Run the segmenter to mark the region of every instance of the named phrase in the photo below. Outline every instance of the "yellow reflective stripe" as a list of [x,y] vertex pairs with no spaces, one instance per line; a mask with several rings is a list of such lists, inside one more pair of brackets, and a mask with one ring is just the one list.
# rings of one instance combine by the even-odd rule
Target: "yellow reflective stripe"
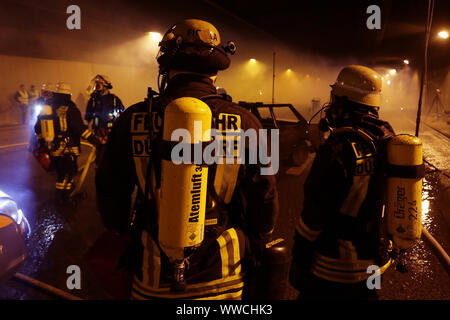
[[300,217],[296,226],[296,229],[299,234],[311,242],[313,242],[317,239],[321,232],[320,230],[314,230],[309,228],[304,222],[301,216]]
[[232,241],[230,244],[232,248],[233,252],[233,265],[229,267],[235,270],[230,270],[230,274],[238,274],[241,272],[240,255],[239,239],[236,231],[234,228],[230,228],[229,230],[228,228],[228,233],[230,234]]
[[61,115],[60,117],[59,115],[60,124],[60,128],[62,132],[63,130],[63,132],[67,131],[67,123],[65,115]]
[[83,139],[88,139],[92,134],[92,132],[88,129],[86,129],[81,135]]
[[[236,292],[231,292],[225,293],[221,295],[207,297],[199,298],[194,299],[196,300],[239,300],[242,298],[242,294],[243,290],[240,290]],[[242,282],[242,284],[234,286],[235,287],[229,287],[228,290],[235,288],[239,288],[240,286],[242,289],[244,284]]]
[[243,275],[241,272],[241,257],[238,234],[234,227],[225,231],[217,240],[219,244],[221,252],[222,272],[227,275],[212,281],[193,284],[187,284],[185,292],[171,292],[169,287],[164,287],[160,288],[160,274],[161,268],[160,251],[156,244],[148,233],[144,231],[142,234],[141,240],[144,246],[142,270],[142,281],[135,276],[133,283],[133,298],[137,299],[162,298],[188,298],[197,299],[201,298],[210,299],[238,299],[242,296],[243,280]]
[[222,234],[221,236],[217,238],[217,242],[219,243],[221,260],[222,262],[222,277],[227,277],[229,274],[229,266],[228,264],[229,260],[228,253],[227,242],[224,236]]
[[216,225],[218,223],[218,219],[216,218],[212,218],[214,219],[205,219],[205,226]]
[[79,151],[79,147],[70,147],[72,148],[67,148],[65,153],[72,153],[76,155],[79,155],[80,153]]
[[360,209],[362,204],[366,197],[368,189],[371,176],[370,175],[358,176],[355,175],[353,178],[353,183],[348,194],[346,198],[343,202],[340,209],[340,213],[351,216],[356,217]]
[[229,275],[233,275],[241,272],[240,257],[239,239],[236,231],[233,227],[224,231],[221,236],[216,239],[219,244],[222,264],[222,277],[225,277]]
[[[149,297],[162,298],[170,298],[172,299],[177,298],[206,299],[219,299],[227,296],[234,297],[240,296],[239,292],[243,290],[234,290],[243,288],[244,284],[243,279],[243,274],[233,276],[219,279],[213,281],[187,285],[185,292],[171,292],[169,287],[157,288],[146,287],[137,277],[134,277],[133,290],[132,294],[134,298],[141,299],[148,299]],[[231,290],[234,292],[226,292]]]

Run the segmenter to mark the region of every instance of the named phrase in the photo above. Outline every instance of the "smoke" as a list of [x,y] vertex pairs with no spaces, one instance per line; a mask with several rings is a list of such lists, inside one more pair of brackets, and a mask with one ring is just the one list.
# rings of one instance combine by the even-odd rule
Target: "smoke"
[[[0,60],[2,68],[14,70],[2,86],[1,96],[7,97],[21,82],[28,86],[33,83],[39,87],[42,82],[49,81],[53,82],[64,81],[71,83],[74,92],[73,97],[83,112],[87,101],[86,88],[96,74],[107,74],[113,83],[113,93],[117,94],[127,107],[143,99],[149,86],[156,88],[158,69],[156,62],[157,42],[148,32],[164,33],[171,25],[184,18],[194,18],[207,20],[217,26],[224,43],[229,40],[235,40],[238,50],[229,69],[219,73],[216,85],[225,88],[235,101],[243,101],[271,103],[273,93],[275,103],[291,103],[307,118],[311,113],[312,99],[320,100],[321,105],[329,100],[330,87],[343,67],[350,64],[365,64],[350,56],[329,58],[294,51],[270,35],[238,19],[229,16],[217,8],[200,3],[189,5],[182,1],[175,1],[168,6],[161,2],[151,6],[132,1],[128,2],[117,0],[104,5],[78,0],[82,13],[82,30],[70,32],[65,26],[67,0],[59,2],[55,5],[52,0],[44,0],[40,6],[24,1],[6,1],[9,16],[21,16],[33,22],[31,25],[19,24],[12,19],[5,17],[7,31],[1,36],[6,39],[0,53],[4,54]],[[415,110],[418,94],[417,75],[407,67],[392,76],[389,86],[385,78],[382,110],[397,110],[402,107],[409,111]],[[19,35],[25,39],[21,42],[13,41]],[[273,52],[275,52],[275,69],[273,70]],[[382,75],[389,70],[379,70]],[[1,105],[10,105],[6,101]],[[14,58],[9,56],[22,56]]]

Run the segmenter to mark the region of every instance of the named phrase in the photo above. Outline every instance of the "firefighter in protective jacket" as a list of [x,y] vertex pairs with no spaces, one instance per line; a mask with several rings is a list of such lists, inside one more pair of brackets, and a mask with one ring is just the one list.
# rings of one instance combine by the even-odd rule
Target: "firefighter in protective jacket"
[[59,82],[56,87],[51,99],[45,101],[49,104],[43,106],[36,123],[35,130],[40,145],[47,145],[57,175],[56,188],[58,201],[63,202],[68,201],[71,190],[74,188],[73,179],[77,171],[77,159],[80,154],[80,139],[82,138],[88,141],[95,146],[101,144],[83,122],[80,111],[71,99],[71,89],[69,84],[63,82]]
[[369,298],[376,297],[376,291],[369,289],[366,282],[369,276],[368,269],[372,265],[376,266],[381,275],[392,262],[387,253],[389,245],[383,241],[381,224],[384,201],[383,190],[383,174],[386,161],[386,143],[394,134],[392,127],[386,122],[379,119],[378,112],[380,106],[381,76],[370,68],[352,65],[342,69],[332,87],[330,104],[326,109],[326,117],[320,121],[331,131],[329,138],[319,149],[304,187],[304,201],[303,210],[296,226],[293,258],[290,274],[290,282],[299,292],[299,298]]
[[[148,174],[149,162],[158,163],[164,156],[156,150],[151,141],[158,141],[165,107],[173,100],[184,97],[198,98],[208,105],[212,114],[212,127],[222,132],[233,130],[262,129],[261,125],[255,116],[232,102],[224,96],[218,95],[214,83],[218,71],[228,68],[230,61],[227,53],[234,52],[234,45],[222,46],[217,29],[208,22],[190,19],[174,25],[164,36],[160,44],[160,52],[157,59],[160,66],[160,95],[152,99],[152,111],[149,117],[149,101],[138,103],[128,108],[116,122],[109,136],[105,153],[96,175],[96,183],[98,207],[106,227],[119,232],[128,232],[131,198],[134,188],[139,187],[134,211],[136,215],[132,220],[137,229],[140,248],[137,270],[134,277],[131,295],[134,299],[168,298],[197,299],[241,299],[243,290],[245,274],[250,264],[250,255],[257,257],[263,243],[270,238],[278,211],[278,201],[274,175],[260,175],[260,164],[215,164],[208,166],[208,172],[204,240],[184,264],[184,287],[174,287],[174,267],[158,240],[164,231],[158,229],[158,214],[154,186],[150,181],[158,180],[158,165]],[[245,145],[247,154],[255,151],[256,146]],[[181,201],[179,194],[172,194],[173,202]],[[156,140],[149,139],[149,131],[156,133]]]
[[[107,137],[112,128],[113,124],[120,115],[125,109],[120,99],[116,95],[111,93],[110,90],[113,87],[107,76],[103,75],[96,75],[91,81],[89,88],[92,92],[86,108],[85,119],[88,123],[92,123],[92,129],[97,138],[104,142],[106,142]],[[98,164],[104,152],[104,143],[96,151],[96,163]]]
[[113,87],[107,76],[103,75],[96,75],[91,81],[89,88],[92,92],[86,110],[85,119],[88,123],[92,121],[94,133],[101,138],[105,138],[111,129],[115,120],[117,119],[124,110],[124,107],[120,99],[116,95],[111,93],[110,91]]

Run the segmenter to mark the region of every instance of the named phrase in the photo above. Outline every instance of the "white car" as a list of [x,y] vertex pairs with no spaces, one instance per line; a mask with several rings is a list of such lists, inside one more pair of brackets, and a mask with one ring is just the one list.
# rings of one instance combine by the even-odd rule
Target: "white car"
[[26,259],[26,251],[25,240],[30,231],[29,224],[22,211],[14,200],[7,194],[0,190],[0,284],[10,278],[16,272]]

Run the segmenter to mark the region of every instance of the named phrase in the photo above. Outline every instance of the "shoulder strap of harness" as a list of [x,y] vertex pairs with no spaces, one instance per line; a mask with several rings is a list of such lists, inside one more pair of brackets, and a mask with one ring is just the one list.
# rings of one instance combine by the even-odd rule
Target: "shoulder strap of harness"
[[[367,133],[363,130],[358,128],[348,127],[341,127],[336,129],[331,132],[335,135],[343,135],[348,136],[348,134],[355,134],[361,138],[371,146],[373,152],[375,153],[377,150],[374,139]],[[347,137],[347,141],[352,142],[348,139]]]
[[203,96],[198,98],[203,101],[211,99],[220,99],[228,101],[231,101],[230,96],[229,96],[226,94],[212,94],[210,95]]

